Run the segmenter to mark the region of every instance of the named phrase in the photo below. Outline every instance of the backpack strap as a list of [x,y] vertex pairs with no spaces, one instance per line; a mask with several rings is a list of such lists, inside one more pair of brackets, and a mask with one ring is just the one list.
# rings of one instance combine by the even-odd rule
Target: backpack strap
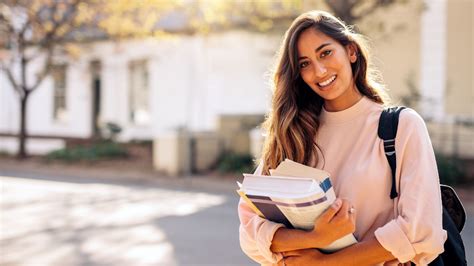
[[[447,233],[447,239],[444,244],[444,252],[437,257],[429,264],[430,266],[453,265],[467,265],[465,249],[460,233],[465,223],[466,215],[461,202],[452,188],[444,185],[440,185],[442,200],[443,218],[442,216],[443,228]],[[395,178],[396,168],[396,163],[395,142],[400,112],[406,107],[391,107],[383,110],[380,117],[378,131],[378,136],[383,140],[385,153],[391,169],[392,175],[392,183],[390,197],[392,199],[398,197]],[[411,265],[415,265],[412,261]]]
[[392,175],[392,182],[390,196],[391,200],[399,196],[396,190],[396,183],[395,179],[396,169],[396,162],[395,141],[397,132],[399,117],[400,112],[406,107],[400,106],[396,107],[385,108],[382,112],[379,120],[378,131],[378,136],[383,140],[384,146],[384,151],[391,169]]
[[[380,117],[378,131],[378,136],[383,140],[385,153],[391,169],[392,175],[392,180],[390,196],[391,200],[399,196],[396,190],[396,183],[395,179],[396,165],[395,140],[397,132],[398,122],[400,112],[407,107],[391,107],[383,110]],[[456,227],[459,232],[461,232],[465,224],[466,218],[466,213],[463,205],[453,188],[442,184],[440,186],[443,207],[445,208]]]

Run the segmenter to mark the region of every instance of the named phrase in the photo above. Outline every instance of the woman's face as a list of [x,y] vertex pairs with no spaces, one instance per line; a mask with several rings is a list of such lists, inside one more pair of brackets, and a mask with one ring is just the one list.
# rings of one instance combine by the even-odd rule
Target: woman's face
[[348,108],[357,102],[362,97],[355,85],[351,67],[351,64],[357,60],[355,45],[350,45],[344,46],[330,37],[314,29],[310,28],[302,32],[297,42],[298,62],[300,70],[300,74],[305,83],[316,93],[324,99],[325,109],[329,111],[339,111]]

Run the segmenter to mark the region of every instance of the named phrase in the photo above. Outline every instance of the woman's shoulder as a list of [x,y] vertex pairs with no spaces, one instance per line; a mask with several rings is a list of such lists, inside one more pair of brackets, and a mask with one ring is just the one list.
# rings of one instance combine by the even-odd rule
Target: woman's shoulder
[[405,108],[400,114],[398,127],[398,131],[402,134],[424,133],[428,133],[426,125],[424,120],[420,114],[416,111],[413,109],[409,108]]
[[[401,129],[408,127],[426,127],[425,122],[421,115],[413,109],[408,107],[405,107],[400,114],[399,119],[399,124],[398,128]],[[380,116],[383,111],[387,107],[382,104],[374,102],[370,102],[371,107],[369,111],[371,117],[372,116],[376,123],[378,124]]]
[[425,122],[421,115],[418,112],[411,108],[406,107],[400,114],[399,123],[399,124],[408,125],[414,125],[412,126],[419,125],[425,125]]

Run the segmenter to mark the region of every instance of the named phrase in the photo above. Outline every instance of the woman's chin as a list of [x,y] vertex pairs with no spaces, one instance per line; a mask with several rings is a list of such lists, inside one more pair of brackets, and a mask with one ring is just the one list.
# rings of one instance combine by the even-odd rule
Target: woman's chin
[[339,96],[336,89],[331,89],[327,90],[319,90],[317,93],[320,97],[324,99],[324,101],[330,101],[335,99]]

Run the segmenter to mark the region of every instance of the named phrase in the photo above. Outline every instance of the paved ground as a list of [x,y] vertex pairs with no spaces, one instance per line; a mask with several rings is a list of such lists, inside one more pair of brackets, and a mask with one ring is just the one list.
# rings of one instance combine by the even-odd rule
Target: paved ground
[[39,176],[35,178],[12,177],[11,173],[6,176],[3,172],[0,177],[1,187],[1,227],[0,242],[2,255],[0,259],[1,265],[253,265],[241,252],[238,243],[238,220],[236,212],[237,197],[231,194],[201,192],[190,189],[165,188],[146,184],[136,185],[104,182],[104,180],[86,180],[66,177],[46,179]]
[[[1,189],[0,208],[0,265],[185,265],[255,265],[240,250],[238,243],[238,220],[236,212],[237,197],[234,191],[235,183],[232,179],[219,179],[215,177],[187,177],[176,179],[134,175],[130,172],[91,171],[88,176],[78,177],[76,168],[65,168],[61,170],[24,165],[20,167],[0,162],[0,185]],[[470,262],[474,262],[474,220],[469,218],[463,233]],[[474,217],[473,191],[460,188],[460,195],[467,202],[466,206],[470,217]]]

